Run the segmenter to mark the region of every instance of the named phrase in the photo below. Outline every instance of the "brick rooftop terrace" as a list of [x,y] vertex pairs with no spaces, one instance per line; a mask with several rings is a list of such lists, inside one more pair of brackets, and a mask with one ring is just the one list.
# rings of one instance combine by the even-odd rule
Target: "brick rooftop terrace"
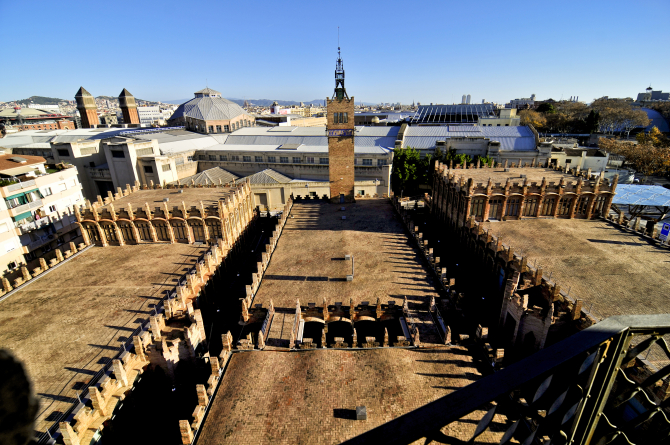
[[[465,350],[456,346],[450,349],[430,350],[385,349],[369,350],[321,350],[285,353],[272,351],[237,353],[233,356],[216,395],[198,440],[198,444],[215,445],[224,443],[239,444],[337,444],[409,412],[470,383],[479,376]],[[476,411],[460,421],[453,423],[442,430],[452,437],[468,440],[484,412]],[[503,422],[502,416],[496,416],[492,427],[479,437],[476,443],[497,443]],[[368,420],[360,421],[351,419],[357,406],[366,406]]]
[[[116,200],[112,203],[115,209],[125,208],[129,202],[136,210],[144,207],[147,202],[152,210],[156,207],[163,207],[163,198],[169,198],[168,207],[181,206],[182,201],[186,204],[187,208],[194,206],[198,207],[201,200],[205,206],[217,205],[218,201],[227,197],[235,188],[221,187],[214,187],[210,188],[159,189],[139,190]],[[102,208],[110,207],[107,205]]]
[[[294,318],[296,299],[304,306],[311,302],[322,308],[324,296],[330,305],[339,302],[348,307],[351,297],[357,305],[366,300],[373,306],[379,297],[383,305],[392,299],[400,307],[406,295],[410,309],[420,310],[420,338],[422,343],[440,343],[440,337],[427,311],[431,296],[439,297],[434,287],[435,280],[410,243],[391,205],[385,200],[365,200],[355,204],[335,205],[317,202],[295,203],[291,213],[253,303],[262,303],[266,308],[271,298],[277,310],[267,345],[287,347]],[[355,277],[353,282],[346,282],[346,275],[351,273],[351,261],[341,261],[347,253],[354,256]],[[347,210],[341,211],[343,205]]]
[[[295,203],[254,301],[266,307],[272,298],[276,311],[264,352],[235,352],[219,387],[198,441],[203,444],[318,443],[338,443],[400,416],[468,384],[480,376],[465,348],[443,345],[427,310],[430,297],[438,295],[433,286],[433,279],[406,235],[388,200],[360,200],[355,204],[335,205],[313,202]],[[303,307],[312,302],[321,308],[324,296],[330,305],[339,302],[347,306],[352,296],[356,303],[395,300],[399,306],[405,295],[415,315],[424,349],[385,348],[381,349],[326,349],[286,352],[295,316],[295,302],[298,297]],[[476,411],[463,422],[455,423],[442,430],[459,439],[468,439],[484,412]],[[351,269],[350,261],[334,260],[352,254],[355,260],[355,277],[353,282],[341,281]],[[356,406],[366,405],[368,421],[357,421],[350,418]],[[500,437],[499,427],[496,433],[489,430],[478,439],[487,442]]]
[[[497,183],[504,184],[508,178],[513,183],[523,183],[524,179],[520,175],[526,175],[529,182],[540,182],[546,177],[547,183],[552,182],[558,184],[561,178],[565,178],[566,182],[571,183],[576,183],[579,179],[573,175],[549,168],[536,168],[532,167],[512,168],[508,168],[509,172],[505,172],[503,168],[495,168],[476,168],[464,170],[458,169],[446,170],[456,174],[456,177],[463,176],[465,179],[472,178],[474,183],[481,183],[486,184],[490,178],[493,184]],[[450,166],[447,162],[446,167]]]
[[118,353],[123,340],[148,317],[152,307],[163,295],[164,291],[173,287],[178,276],[202,253],[203,249],[185,244],[144,244],[135,246],[115,247],[93,247],[64,263],[57,269],[27,285],[0,303],[0,348],[10,349],[26,366],[36,394],[40,396],[40,408],[36,430],[42,431],[52,423],[44,420],[55,412],[65,412],[76,400],[76,388],[96,374],[104,364]]
[[515,252],[528,258],[528,265],[538,263],[542,268],[544,277],[551,276],[564,292],[570,290],[570,297],[584,300],[583,309],[587,311],[593,303],[593,315],[599,318],[622,315],[670,313],[670,256],[667,249],[654,246],[638,235],[630,233],[602,220],[560,219],[529,219],[527,220],[483,223],[483,227],[496,236],[501,235],[503,244],[512,246]]

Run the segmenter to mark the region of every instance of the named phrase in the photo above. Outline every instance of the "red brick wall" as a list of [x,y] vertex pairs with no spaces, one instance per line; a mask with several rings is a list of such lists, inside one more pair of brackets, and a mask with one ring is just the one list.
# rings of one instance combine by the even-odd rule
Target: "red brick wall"
[[121,108],[124,121],[125,124],[139,124],[140,122],[138,112],[136,107],[123,107]]
[[[339,202],[340,194],[343,194],[346,202],[354,202],[354,136],[347,136],[343,137],[328,137],[329,151],[329,168],[330,194],[332,202]],[[349,129],[354,130],[354,97],[340,101],[327,99],[327,129]],[[348,113],[348,123],[344,124],[334,124],[334,113],[344,112]]]
[[80,110],[82,128],[91,128],[92,125],[99,125],[99,120],[96,109],[85,109],[83,113],[81,109]]

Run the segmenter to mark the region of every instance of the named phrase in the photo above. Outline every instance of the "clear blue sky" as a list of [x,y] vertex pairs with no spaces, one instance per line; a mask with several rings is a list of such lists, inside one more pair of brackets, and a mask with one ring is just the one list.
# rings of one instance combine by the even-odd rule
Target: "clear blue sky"
[[493,1],[261,1],[75,1],[57,2],[0,0],[0,28],[3,32],[0,84],[0,102],[38,95],[71,99],[81,85],[94,95],[118,95],[124,87],[138,98],[153,100],[187,99],[206,84],[231,98],[302,100],[322,99],[333,94],[338,24],[348,93],[365,102],[446,103],[459,102],[462,94],[471,94],[474,102],[485,100],[501,102],[535,93],[538,99],[578,96],[586,102],[600,96],[634,97],[651,83],[655,89],[670,90],[670,27],[661,24],[670,14],[670,1]]

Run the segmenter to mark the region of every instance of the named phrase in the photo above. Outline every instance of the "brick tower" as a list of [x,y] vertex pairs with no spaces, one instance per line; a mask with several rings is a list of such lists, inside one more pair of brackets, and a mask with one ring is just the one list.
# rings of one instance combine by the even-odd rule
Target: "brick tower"
[[92,128],[93,125],[99,125],[99,120],[97,112],[97,108],[94,97],[86,90],[81,86],[75,96],[77,107],[81,117],[82,128]]
[[128,92],[128,90],[124,88],[118,97],[121,110],[122,110],[123,120],[125,124],[139,124],[140,122],[136,102],[134,96]]
[[327,134],[328,138],[330,194],[331,202],[337,203],[342,202],[354,202],[354,97],[349,98],[346,92],[344,84],[345,75],[339,47],[335,75],[335,90],[332,99],[326,99],[327,107]]

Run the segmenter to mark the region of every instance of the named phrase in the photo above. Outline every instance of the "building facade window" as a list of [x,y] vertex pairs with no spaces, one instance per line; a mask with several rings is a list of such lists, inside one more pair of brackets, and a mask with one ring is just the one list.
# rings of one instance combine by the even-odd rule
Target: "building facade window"
[[288,157],[280,157],[280,163],[287,163],[289,162]]
[[216,161],[217,158],[216,155],[209,155],[209,160],[212,161]]
[[57,149],[57,152],[59,156],[64,157],[69,157],[70,155],[68,150],[66,149]]
[[545,198],[543,201],[542,205],[541,216],[553,216],[554,209],[555,205],[555,198]]
[[222,132],[222,128],[221,125],[216,125],[216,129],[217,133],[221,133]]
[[262,162],[263,162],[263,160],[262,156],[255,156],[255,162],[259,163]]
[[572,203],[573,199],[570,197],[564,197],[560,199],[559,203],[558,214],[562,216],[569,216]]
[[517,216],[519,215],[519,211],[520,199],[518,198],[514,198],[512,199],[508,199],[506,211],[506,216]]
[[238,161],[239,163],[240,157],[239,159],[239,155],[231,155],[231,161]]
[[538,202],[537,198],[529,198],[531,199],[527,199],[523,210],[523,216],[532,217],[536,216]]
[[474,199],[472,202],[470,216],[480,217],[483,215],[484,203],[484,199],[478,198],[480,199]]
[[153,174],[153,170],[152,166],[143,166],[144,172],[146,173]]
[[589,197],[587,196],[583,196],[579,198],[576,208],[576,212],[574,212],[578,215],[586,215],[587,213],[588,206],[589,202]]
[[229,125],[224,125],[224,130],[225,132],[229,132],[230,130],[230,129]]
[[592,214],[596,215],[602,213],[604,209],[604,205],[606,200],[606,196],[601,194],[602,195],[598,195],[595,199],[595,202]]
[[386,160],[384,159],[378,159],[377,162],[377,166],[381,166],[386,165]]
[[293,157],[292,160],[293,163],[301,163],[301,158],[299,157]]
[[243,156],[243,162],[251,162],[251,156]]
[[334,113],[334,122],[335,124],[339,124],[348,123],[348,113],[346,112],[338,112]]
[[162,165],[162,171],[165,172],[170,171],[171,169],[171,165],[169,164],[166,164]]
[[201,160],[205,160],[207,159],[206,155],[198,155],[198,159]]
[[319,158],[319,164],[326,165],[329,163],[328,160],[328,158]]
[[315,162],[315,158],[313,157],[306,157],[306,163],[310,164],[314,164]]
[[497,219],[495,220],[501,219],[502,208],[502,204],[503,200],[500,198],[494,198],[496,199],[491,199],[489,202],[489,211],[488,218],[491,219]]
[[125,158],[125,154],[123,151],[117,150],[111,150],[112,157],[115,158]]
[[227,161],[227,156],[225,155],[219,155],[219,160],[222,161]]
[[276,157],[274,156],[268,156],[268,163],[276,163]]
[[372,166],[372,159],[363,159],[362,165],[371,166]]

